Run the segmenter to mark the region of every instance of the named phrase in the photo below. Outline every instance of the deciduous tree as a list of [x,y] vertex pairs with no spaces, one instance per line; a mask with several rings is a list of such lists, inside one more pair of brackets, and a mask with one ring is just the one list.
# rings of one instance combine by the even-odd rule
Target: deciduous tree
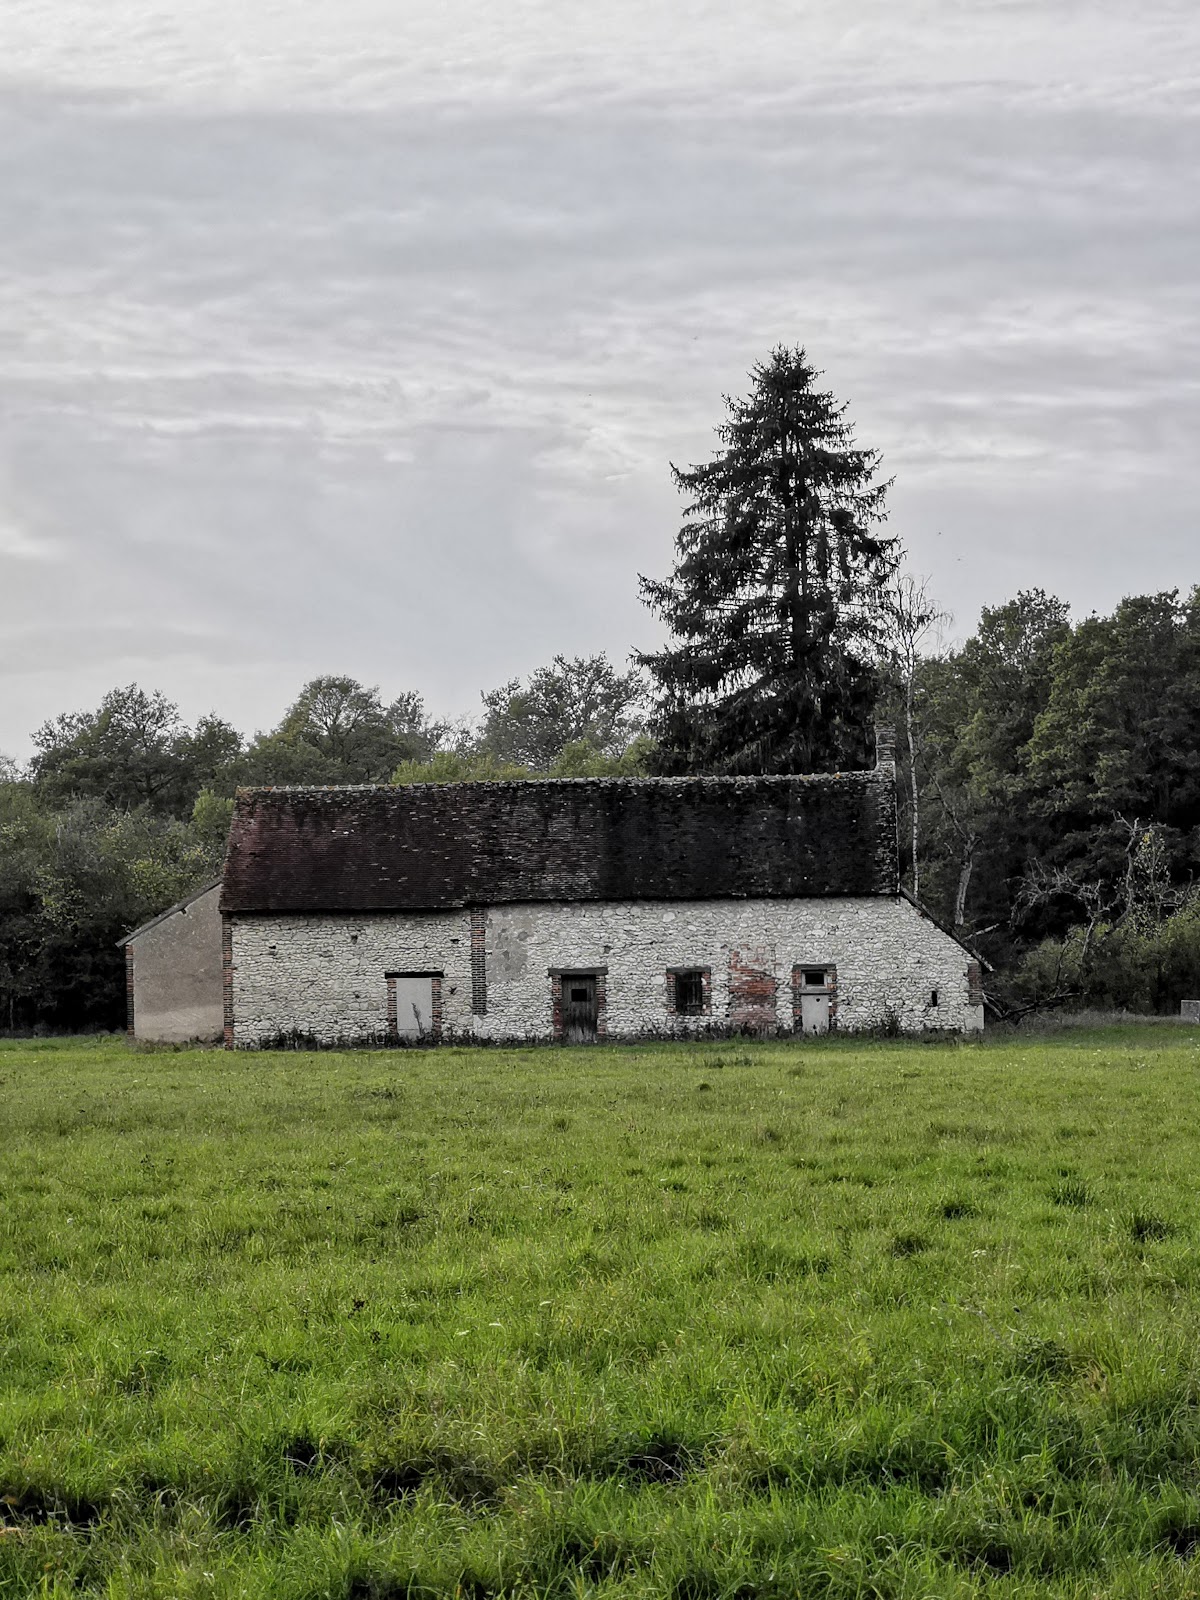
[[259,736],[252,745],[245,768],[250,781],[262,783],[306,783],[325,784],[386,782],[394,769],[403,762],[427,760],[438,742],[440,727],[426,720],[422,698],[414,693],[403,694],[389,705],[383,704],[378,687],[367,687],[347,676],[325,675],[309,680],[274,731]]
[[[485,714],[478,747],[497,760],[522,766],[535,773],[548,773],[569,746],[584,745],[596,758],[619,759],[641,730],[640,708],[646,689],[640,672],[619,673],[604,654],[569,659],[557,654],[550,665],[537,670],[523,683],[517,678],[483,695]],[[578,762],[587,763],[577,751]]]
[[108,691],[95,711],[67,712],[43,724],[33,737],[36,750],[29,770],[42,800],[53,806],[80,799],[99,799],[121,811],[146,806],[156,812],[184,816],[190,813],[198,787],[232,787],[242,746],[239,733],[215,715],[202,718],[193,731],[184,726],[177,706],[159,691],[148,692],[133,684]]
[[921,787],[918,763],[918,683],[923,648],[933,631],[951,620],[948,613],[938,608],[930,596],[928,580],[903,574],[886,590],[883,645],[885,662],[897,693],[898,708],[905,735],[906,758],[903,764],[909,811],[910,868],[913,896],[920,896]]

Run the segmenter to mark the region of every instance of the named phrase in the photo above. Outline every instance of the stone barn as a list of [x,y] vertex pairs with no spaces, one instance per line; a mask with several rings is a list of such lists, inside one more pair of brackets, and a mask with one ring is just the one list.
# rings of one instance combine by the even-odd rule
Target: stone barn
[[971,1031],[983,1027],[981,976],[977,959],[900,891],[893,765],[885,760],[872,771],[795,777],[532,781],[391,787],[250,789],[237,796],[222,891],[225,1043],[230,1047],[261,1047],[277,1042],[570,1041],[743,1032],[761,1034],[871,1029]]
[[175,1043],[220,1041],[223,1032],[222,967],[222,923],[219,908],[220,883],[218,879],[176,904],[118,941],[125,951],[128,1034],[139,1042]]

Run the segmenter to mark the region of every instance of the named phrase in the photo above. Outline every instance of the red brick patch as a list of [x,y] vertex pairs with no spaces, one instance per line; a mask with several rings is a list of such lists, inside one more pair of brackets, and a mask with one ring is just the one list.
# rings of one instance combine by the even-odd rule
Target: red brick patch
[[733,1027],[753,1032],[774,1032],[777,1028],[776,1001],[775,951],[772,945],[744,947],[730,951],[728,1019]]

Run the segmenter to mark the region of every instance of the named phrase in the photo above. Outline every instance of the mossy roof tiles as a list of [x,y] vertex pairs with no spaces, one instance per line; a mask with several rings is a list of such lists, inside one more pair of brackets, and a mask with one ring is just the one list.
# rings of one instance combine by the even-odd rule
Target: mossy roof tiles
[[791,777],[532,781],[372,787],[246,789],[237,796],[225,869],[222,908],[232,912],[365,912],[450,909],[468,905],[524,902],[887,895],[897,894],[895,798],[891,772],[882,771]]

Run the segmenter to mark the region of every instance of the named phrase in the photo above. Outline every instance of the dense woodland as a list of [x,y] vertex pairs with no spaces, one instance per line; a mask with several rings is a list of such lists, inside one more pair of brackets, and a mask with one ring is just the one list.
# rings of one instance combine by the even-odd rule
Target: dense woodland
[[1034,589],[987,610],[965,644],[941,646],[944,618],[924,587],[900,573],[904,551],[884,530],[887,488],[876,452],[857,448],[844,406],[823,390],[803,350],[780,347],[751,371],[748,396],[728,399],[711,460],[672,473],[686,504],[670,575],[641,579],[644,600],[665,626],[666,642],[622,672],[604,657],[565,659],[483,694],[481,715],[452,724],[431,719],[413,689],[391,700],[347,677],[322,676],[304,686],[277,726],[248,740],[215,714],[188,728],[168,699],[135,686],[113,689],[95,710],[62,714],[37,730],[28,768],[0,767],[0,1030],[119,1027],[124,1007],[120,935],[217,875],[237,785],[457,781],[518,777],[790,773],[856,768],[869,762],[875,721],[898,728],[903,867],[910,890],[992,966],[987,992],[994,1014],[1014,1019],[1044,1007],[1098,1005],[1161,1013],[1200,993],[1200,590],[1126,598],[1111,615],[1072,620],[1065,602]]
[[[995,964],[989,990],[997,1008],[1011,1012],[1036,1004],[1100,1004],[1163,1012],[1200,990],[1200,592],[1127,598],[1112,615],[1071,621],[1064,603],[1035,590],[987,612],[965,644],[937,649],[932,623],[914,654],[901,628],[877,660],[878,712],[897,727],[902,842],[907,880],[931,909]],[[447,781],[508,776],[636,775],[654,769],[656,748],[644,727],[653,710],[645,679],[599,658],[563,660],[484,695],[480,719],[451,725],[431,720],[414,692],[390,701],[348,678],[324,677],[306,685],[276,727],[248,741],[217,716],[187,727],[170,701],[132,686],[114,689],[95,710],[62,715],[38,730],[27,769],[8,768],[0,785],[0,1026],[9,1031],[119,1027],[123,1003],[120,935],[219,872],[233,792],[238,784]]]

